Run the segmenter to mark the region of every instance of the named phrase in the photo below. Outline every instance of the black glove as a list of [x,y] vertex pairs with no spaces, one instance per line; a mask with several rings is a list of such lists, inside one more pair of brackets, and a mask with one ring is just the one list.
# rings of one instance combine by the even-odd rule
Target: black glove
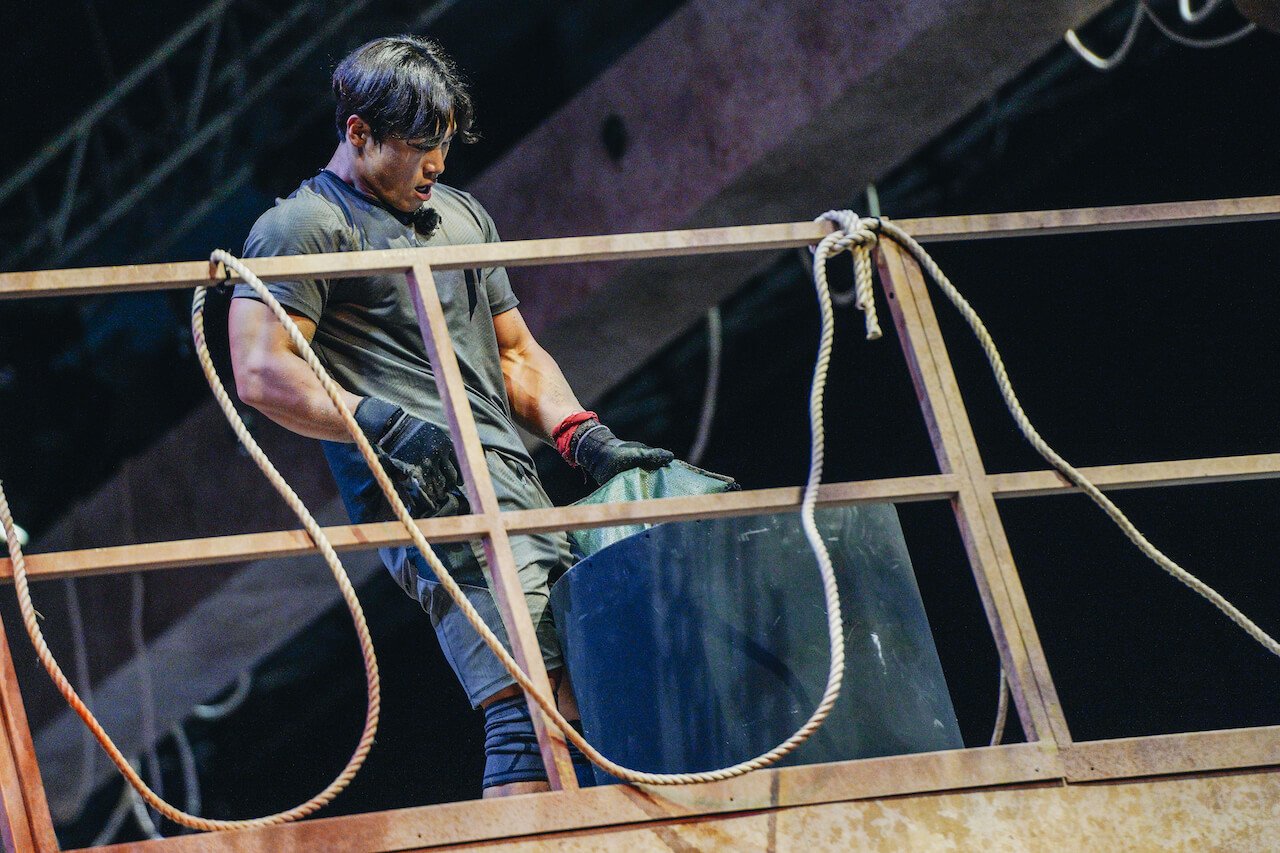
[[366,397],[358,406],[354,414],[357,423],[373,445],[378,458],[412,516],[418,518],[458,514],[468,511],[468,504],[462,489],[463,482],[448,433],[441,428],[406,413],[399,406],[378,398]]
[[609,428],[592,419],[581,424],[576,430],[570,444],[571,459],[587,471],[596,482],[602,485],[621,472],[638,467],[648,470],[655,470],[669,464],[674,458],[674,454],[668,450],[650,447],[640,442],[624,441],[617,438]]

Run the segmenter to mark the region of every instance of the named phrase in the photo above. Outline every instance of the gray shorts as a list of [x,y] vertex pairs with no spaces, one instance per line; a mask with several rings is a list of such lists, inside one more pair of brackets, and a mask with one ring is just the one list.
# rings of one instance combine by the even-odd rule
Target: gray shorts
[[[515,682],[436,579],[434,572],[416,548],[398,547],[379,549],[383,562],[404,591],[417,600],[429,615],[444,652],[474,707],[478,707],[483,700]],[[510,540],[526,602],[536,630],[543,658],[548,671],[562,667],[563,661],[549,604],[549,586],[571,563],[567,536],[559,532],[510,536]],[[510,641],[490,589],[489,568],[480,541],[432,544],[432,548],[472,604],[510,652]],[[501,510],[542,509],[552,505],[530,465],[498,451],[486,449],[486,457]]]

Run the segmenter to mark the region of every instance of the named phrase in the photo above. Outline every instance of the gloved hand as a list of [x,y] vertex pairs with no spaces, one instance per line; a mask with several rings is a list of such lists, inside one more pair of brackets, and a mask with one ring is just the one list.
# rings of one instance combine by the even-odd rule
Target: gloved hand
[[371,443],[383,467],[412,516],[418,518],[458,514],[469,510],[462,488],[462,480],[449,435],[445,430],[404,412],[401,407],[379,398],[369,397],[361,401],[354,413],[357,423]]
[[669,464],[674,458],[674,454],[668,450],[650,447],[640,442],[622,441],[615,436],[610,429],[592,417],[577,424],[568,443],[565,458],[570,464],[584,468],[596,482],[602,485],[621,472],[638,467],[648,470],[655,470]]

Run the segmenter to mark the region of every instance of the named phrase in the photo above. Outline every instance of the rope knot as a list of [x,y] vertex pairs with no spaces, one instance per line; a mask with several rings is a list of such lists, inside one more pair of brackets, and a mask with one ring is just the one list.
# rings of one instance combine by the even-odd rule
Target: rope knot
[[852,254],[856,287],[849,293],[831,293],[832,302],[843,305],[852,302],[856,308],[864,313],[867,340],[878,340],[882,335],[878,320],[874,298],[871,259],[871,250],[877,245],[882,224],[879,217],[860,217],[851,210],[828,210],[814,221],[831,221],[837,225],[837,229],[822,239],[814,251],[814,273],[826,288],[826,275],[825,262],[830,257],[848,250]]
[[232,269],[220,261],[210,260],[210,278],[213,283],[207,286],[217,294],[225,295],[233,293],[235,285],[235,275]]

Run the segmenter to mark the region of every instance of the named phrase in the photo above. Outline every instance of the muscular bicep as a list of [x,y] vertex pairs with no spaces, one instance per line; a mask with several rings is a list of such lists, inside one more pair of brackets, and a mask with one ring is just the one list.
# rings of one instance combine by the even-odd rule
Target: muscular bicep
[[[237,298],[232,300],[229,317],[229,332],[230,352],[238,393],[244,401],[251,404],[263,395],[262,379],[282,366],[299,360],[300,356],[285,328],[268,306],[253,299]],[[306,341],[312,341],[316,330],[316,323],[308,317],[292,312],[287,312],[297,325]]]
[[493,317],[494,327],[500,355],[505,360],[515,357],[532,346],[536,346],[536,342],[517,308],[512,308]]
[[[274,314],[263,304],[248,298],[235,298],[232,303],[229,321],[230,347],[237,391],[241,400],[284,427],[305,436],[333,441],[349,441],[348,426],[334,405],[324,385],[295,349],[290,337]],[[304,316],[289,312],[306,339],[311,340],[316,332],[316,323]],[[345,406],[353,412],[362,399],[348,390],[339,388]]]

